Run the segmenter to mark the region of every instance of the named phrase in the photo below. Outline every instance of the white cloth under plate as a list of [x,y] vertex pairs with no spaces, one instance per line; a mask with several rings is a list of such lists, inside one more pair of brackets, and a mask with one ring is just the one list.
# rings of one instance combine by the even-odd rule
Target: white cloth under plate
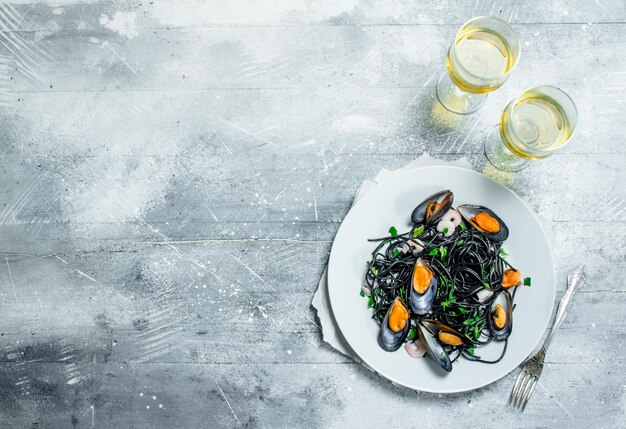
[[[333,316],[328,296],[327,281],[327,269],[325,269],[320,280],[318,287],[312,301],[312,305],[316,311],[321,324],[322,336],[323,341],[338,351],[359,363],[363,363],[350,347],[340,331]],[[444,161],[433,158],[428,154],[424,153],[420,157],[401,168],[394,170],[382,169],[376,174],[362,183],[355,194],[353,205],[364,195],[377,185],[386,181],[401,172],[426,166],[441,165],[453,166],[472,169],[471,163],[465,158],[453,161]],[[552,237],[551,225],[547,222],[540,220],[543,226],[551,243],[553,242]]]

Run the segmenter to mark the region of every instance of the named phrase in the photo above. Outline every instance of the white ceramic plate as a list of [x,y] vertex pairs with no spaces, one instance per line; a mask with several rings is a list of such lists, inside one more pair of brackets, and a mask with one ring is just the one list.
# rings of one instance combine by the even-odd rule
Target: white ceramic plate
[[[485,176],[467,169],[445,166],[433,166],[420,168],[401,173],[372,189],[348,212],[336,235],[330,256],[328,272],[328,290],[333,314],[342,333],[351,347],[363,361],[381,375],[394,382],[416,390],[440,393],[460,392],[479,388],[499,379],[514,369],[531,353],[542,337],[552,314],[555,291],[555,275],[553,258],[548,240],[537,218],[526,204],[510,190]],[[521,287],[516,296],[513,329],[505,357],[498,364],[487,364],[461,359],[455,363],[451,373],[445,373],[428,357],[415,359],[410,357],[403,348],[391,353],[383,351],[377,344],[379,325],[372,318],[372,310],[367,308],[367,299],[358,295],[374,245],[367,238],[386,236],[391,225],[401,232],[410,230],[410,213],[427,196],[444,189],[451,189],[454,194],[454,207],[464,203],[484,205],[495,211],[509,227],[510,235],[504,244],[509,256],[508,260],[522,272],[523,277],[531,276],[532,287]],[[503,343],[493,342],[477,350],[477,354],[487,359],[498,357]]]

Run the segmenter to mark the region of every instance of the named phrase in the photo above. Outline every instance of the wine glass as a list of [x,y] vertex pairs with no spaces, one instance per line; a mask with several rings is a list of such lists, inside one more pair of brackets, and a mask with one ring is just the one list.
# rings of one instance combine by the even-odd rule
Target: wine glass
[[437,82],[436,91],[438,99],[447,110],[459,114],[469,114],[478,110],[485,102],[488,93],[500,87],[506,80],[517,64],[521,50],[520,42],[516,33],[506,22],[494,17],[477,17],[465,23],[457,33],[454,43],[450,46],[446,60],[447,73],[443,73]]
[[562,90],[556,87],[548,85],[543,85],[528,89],[515,99],[511,101],[502,113],[500,124],[493,128],[486,138],[484,145],[484,152],[490,163],[500,170],[511,172],[519,171],[528,165],[529,161],[547,157],[559,150],[569,141],[574,134],[577,125],[578,115],[576,107],[572,99]]

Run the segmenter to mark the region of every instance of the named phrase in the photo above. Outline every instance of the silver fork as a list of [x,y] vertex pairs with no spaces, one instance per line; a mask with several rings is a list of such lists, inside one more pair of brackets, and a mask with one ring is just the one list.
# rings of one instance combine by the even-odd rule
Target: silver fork
[[551,331],[540,350],[530,358],[525,361],[518,376],[508,401],[509,405],[519,409],[524,410],[534,390],[540,376],[543,370],[546,351],[556,331],[560,326],[564,320],[570,307],[573,294],[585,281],[584,266],[581,266],[568,275],[568,285],[564,294],[559,303],[556,315],[552,325]]

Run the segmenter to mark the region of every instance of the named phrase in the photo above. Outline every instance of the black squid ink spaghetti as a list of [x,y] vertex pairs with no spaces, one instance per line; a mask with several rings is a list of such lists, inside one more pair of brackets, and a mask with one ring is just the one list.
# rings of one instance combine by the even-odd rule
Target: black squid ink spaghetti
[[[403,345],[411,357],[429,355],[446,371],[452,371],[452,363],[461,357],[469,360],[487,363],[498,363],[505,354],[509,337],[513,328],[514,298],[519,285],[530,285],[530,278],[521,279],[521,272],[507,262],[503,244],[509,234],[508,227],[495,213],[486,207],[471,205],[462,205],[453,210],[453,193],[447,190],[433,194],[416,207],[411,216],[413,226],[409,232],[399,234],[394,226],[390,228],[388,237],[369,240],[376,243],[360,293],[368,298],[368,305],[373,311],[373,317],[381,324],[377,343],[386,351],[395,351]],[[494,340],[502,343],[502,352],[496,360],[483,360],[478,349]]]

